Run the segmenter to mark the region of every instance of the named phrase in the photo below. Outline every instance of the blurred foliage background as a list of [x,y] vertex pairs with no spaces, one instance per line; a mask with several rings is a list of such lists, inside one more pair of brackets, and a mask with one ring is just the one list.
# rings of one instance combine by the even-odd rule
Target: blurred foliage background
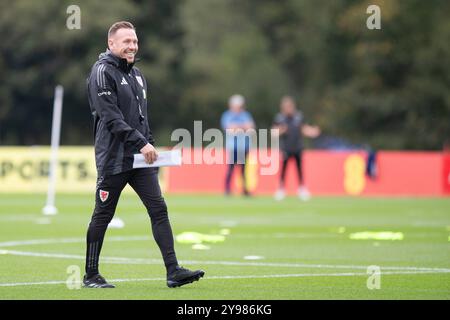
[[[320,125],[324,134],[344,138],[357,143],[365,143],[380,149],[414,149],[439,150],[450,135],[450,2],[446,0],[230,0],[108,0],[63,1],[53,0],[0,0],[0,73],[0,145],[30,145],[50,143],[54,85],[63,84],[65,93],[61,143],[68,145],[93,144],[92,123],[86,93],[86,78],[99,53],[106,49],[106,33],[111,24],[120,20],[130,20],[137,28],[140,45],[138,66],[149,81],[150,120],[158,145],[171,145],[170,134],[176,127],[192,129],[194,120],[203,120],[203,128],[218,127],[220,115],[226,109],[228,97],[235,93],[243,94],[259,128],[269,128],[282,95],[289,94],[295,97],[308,122]],[[382,30],[370,30],[366,27],[367,7],[372,4],[380,5]],[[74,4],[81,8],[81,30],[66,29],[67,7]]]

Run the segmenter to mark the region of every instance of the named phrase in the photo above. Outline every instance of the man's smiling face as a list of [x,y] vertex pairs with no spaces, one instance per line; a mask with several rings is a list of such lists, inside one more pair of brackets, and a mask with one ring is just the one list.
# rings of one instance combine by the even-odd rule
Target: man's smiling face
[[121,58],[126,59],[128,63],[133,63],[135,60],[135,56],[138,50],[138,39],[135,30],[127,28],[122,28],[117,30],[114,34],[110,36],[108,40],[108,44],[109,48],[113,54]]

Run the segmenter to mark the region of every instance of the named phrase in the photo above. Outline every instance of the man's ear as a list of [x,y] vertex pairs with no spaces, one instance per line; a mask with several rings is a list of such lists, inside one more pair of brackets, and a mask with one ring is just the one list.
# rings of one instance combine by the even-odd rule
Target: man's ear
[[108,40],[108,47],[110,50],[113,45],[113,41],[110,37]]

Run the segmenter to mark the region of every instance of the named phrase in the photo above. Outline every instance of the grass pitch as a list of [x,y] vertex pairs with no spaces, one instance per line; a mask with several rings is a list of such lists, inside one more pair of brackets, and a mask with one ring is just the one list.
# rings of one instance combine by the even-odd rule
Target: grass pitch
[[[316,197],[306,203],[292,197],[278,203],[269,197],[256,197],[249,199],[237,197],[225,198],[221,196],[166,196],[174,235],[187,231],[216,235],[228,228],[230,233],[223,242],[203,243],[210,250],[194,250],[191,244],[176,243],[177,256],[184,267],[205,269],[207,276],[198,282],[176,289],[166,288],[165,273],[159,250],[152,237],[147,213],[136,195],[123,195],[115,215],[126,223],[122,229],[108,229],[102,253],[100,272],[118,288],[105,290],[89,289],[68,289],[66,282],[78,266],[83,276],[85,247],[84,237],[93,207],[93,194],[61,195],[57,196],[58,216],[44,217],[40,212],[45,200],[45,195],[2,195],[0,197],[0,299],[265,299],[450,299],[450,199],[442,198],[437,199],[333,198]],[[404,240],[350,240],[350,234],[364,231],[380,231],[403,232]],[[381,272],[379,288],[369,289],[367,283],[377,286],[376,278],[367,273],[367,266],[379,266]]]

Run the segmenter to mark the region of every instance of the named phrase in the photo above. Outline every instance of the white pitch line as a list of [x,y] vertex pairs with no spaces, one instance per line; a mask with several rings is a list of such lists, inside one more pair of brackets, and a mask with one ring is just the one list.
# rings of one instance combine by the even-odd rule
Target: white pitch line
[[14,283],[0,283],[0,287],[8,287],[23,286],[42,285],[55,285],[64,284],[67,282],[65,281],[50,281],[46,282],[32,282]]
[[[216,265],[239,266],[277,267],[304,268],[337,269],[354,269],[367,270],[367,266],[355,265],[338,265],[316,264],[281,263],[259,262],[223,261],[212,261],[190,260],[183,260],[179,263],[189,265]],[[86,256],[80,255],[54,253],[42,253],[0,249],[0,254],[20,256],[25,256],[51,258],[67,259],[84,260]],[[162,259],[129,258],[124,257],[102,257],[102,263],[119,264],[159,264],[164,263]],[[441,268],[398,266],[380,266],[381,269],[386,270],[412,271],[423,272],[450,273],[450,269],[446,268]]]
[[[255,279],[278,278],[289,278],[312,277],[340,277],[363,276],[367,276],[367,273],[348,273],[315,273],[293,274],[283,274],[261,275],[251,275],[231,276],[233,275],[225,276],[212,276],[204,278],[202,281],[207,280],[225,280],[248,279]],[[57,285],[66,284],[66,281],[44,281],[40,282],[33,282],[11,283],[0,283],[0,287],[32,286],[35,285]],[[166,278],[136,278],[134,279],[111,279],[110,281],[111,283],[118,282],[133,282],[156,281],[166,281]],[[435,273],[431,271],[422,271],[418,272],[412,271],[392,271],[390,272],[382,272],[381,275],[394,275],[417,274],[424,274]],[[69,282],[72,284],[80,284],[80,282]]]
[[[26,245],[54,244],[67,243],[83,243],[87,240],[84,238],[60,238],[58,239],[42,239],[24,240],[14,241],[0,242],[0,247],[12,247]],[[148,236],[115,236],[113,237],[108,237],[107,240],[115,242],[126,241],[143,241],[152,239]]]
[[[287,263],[281,263],[259,262],[247,262],[225,261],[183,261],[183,263],[188,264],[202,264],[225,265],[250,266],[282,267],[305,268],[339,269],[356,269],[367,270],[368,265],[363,266],[359,265],[338,265],[316,264],[309,264]],[[381,266],[379,267],[385,270],[396,270],[419,271],[429,271],[446,272],[450,272],[450,269],[442,268],[415,267],[387,266]]]

